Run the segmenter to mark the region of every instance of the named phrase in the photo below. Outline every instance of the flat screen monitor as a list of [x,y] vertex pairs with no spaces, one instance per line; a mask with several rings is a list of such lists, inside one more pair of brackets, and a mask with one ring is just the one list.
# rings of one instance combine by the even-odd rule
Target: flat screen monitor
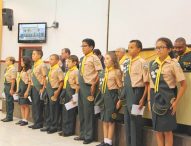
[[44,43],[46,42],[47,32],[47,23],[43,22],[41,23],[19,23],[18,26],[18,43]]

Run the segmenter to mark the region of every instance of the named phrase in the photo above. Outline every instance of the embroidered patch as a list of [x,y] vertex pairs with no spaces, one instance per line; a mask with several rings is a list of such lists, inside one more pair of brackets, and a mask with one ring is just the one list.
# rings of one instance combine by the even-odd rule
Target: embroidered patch
[[147,63],[145,64],[144,64],[143,68],[144,70],[148,70],[149,69],[149,65]]
[[191,63],[191,62],[183,62],[183,65],[190,65]]
[[156,78],[156,75],[152,75],[152,78]]
[[88,96],[87,99],[88,101],[93,102],[94,101],[94,97],[92,96]]
[[180,65],[181,64],[177,63],[177,66],[180,67]]
[[152,68],[156,68],[158,64],[155,62],[152,63]]
[[151,75],[155,75],[155,71],[153,71],[152,70]]
[[112,119],[116,119],[117,118],[117,114],[116,113],[112,113]]
[[158,70],[158,69],[156,69],[155,71],[157,74]]

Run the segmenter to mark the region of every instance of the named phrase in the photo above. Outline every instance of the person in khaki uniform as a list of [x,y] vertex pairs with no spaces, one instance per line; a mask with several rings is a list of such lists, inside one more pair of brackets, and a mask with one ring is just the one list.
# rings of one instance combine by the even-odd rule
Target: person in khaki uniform
[[119,106],[121,101],[125,99],[126,103],[124,114],[124,120],[126,128],[126,141],[128,146],[142,146],[143,140],[143,121],[142,116],[135,116],[131,114],[132,104],[139,105],[140,110],[145,104],[145,103],[148,87],[149,78],[148,73],[148,66],[146,62],[143,58],[141,58],[139,54],[142,49],[142,43],[138,40],[131,40],[128,47],[128,52],[130,56],[130,57],[126,62],[124,65],[124,75],[123,79],[124,81],[123,96],[120,97],[121,100],[118,102],[118,106]]
[[[156,49],[158,57],[154,60],[150,62],[149,67],[150,95],[149,93],[148,100],[152,114],[152,118],[153,128],[155,132],[156,130],[156,137],[158,146],[173,146],[173,135],[172,130],[175,130],[177,125],[176,124],[176,118],[175,114],[176,112],[177,106],[181,97],[182,97],[184,93],[186,88],[186,84],[185,77],[182,70],[180,65],[176,59],[172,59],[169,55],[170,52],[173,47],[171,40],[167,38],[159,38],[156,43]],[[180,87],[178,92],[177,94],[176,83],[180,83]]]
[[4,91],[6,98],[6,117],[0,121],[7,122],[13,121],[14,102],[13,95],[16,90],[16,82],[17,72],[15,66],[14,68],[15,58],[13,57],[7,57],[5,62],[7,66],[7,67],[4,74]]
[[[61,68],[64,73],[65,74],[68,70],[67,61],[71,53],[70,49],[68,48],[63,48],[61,51],[60,60],[58,64],[59,64]],[[61,131],[62,131],[62,106],[60,103],[59,111],[59,115],[58,126],[58,130]]]
[[34,129],[39,129],[43,127],[43,101],[41,97],[42,94],[45,88],[45,84],[47,71],[47,67],[43,62],[41,58],[42,58],[43,54],[42,50],[34,50],[32,54],[32,59],[34,62],[34,64],[32,68],[32,73],[31,77],[32,85],[31,89],[32,107],[32,115],[34,123],[35,124],[28,127]]
[[[62,89],[63,85],[64,74],[58,64],[59,60],[59,56],[55,54],[52,54],[50,57],[49,61],[50,67],[48,74],[47,82],[46,85],[47,101],[46,105],[47,107],[45,112],[46,118],[46,127],[40,130],[42,131],[47,131],[48,134],[51,134],[57,132],[58,125],[59,109],[59,96]],[[48,121],[49,119],[49,123]]]
[[116,55],[118,58],[119,63],[121,70],[122,71],[123,71],[123,67],[127,59],[126,51],[125,48],[117,48],[115,51]]
[[102,55],[100,50],[98,49],[94,49],[93,52],[97,57],[98,55],[99,60],[100,59],[103,69],[105,69],[104,58]]
[[65,76],[64,80],[64,84],[63,89],[61,95],[60,95],[63,102],[62,103],[62,118],[63,116],[62,125],[62,132],[59,133],[60,136],[64,136],[65,137],[70,136],[75,134],[76,117],[77,113],[77,107],[73,108],[69,110],[66,109],[65,104],[72,101],[74,103],[76,103],[78,99],[78,93],[79,89],[78,76],[79,72],[77,67],[78,65],[78,57],[75,55],[71,55],[68,59],[68,70]]
[[100,72],[99,76],[100,82],[100,86],[101,94],[103,101],[103,109],[101,113],[101,119],[103,122],[103,126],[104,140],[105,141],[100,144],[96,146],[111,146],[115,128],[115,120],[117,117],[117,110],[116,105],[119,99],[118,98],[120,91],[122,87],[122,72],[121,72],[117,57],[114,52],[108,52],[105,57],[105,63],[106,69]]
[[18,86],[17,90],[18,89],[17,93],[19,98],[19,101],[18,101],[21,107],[21,109],[22,119],[18,122],[15,124],[20,124],[18,125],[23,126],[28,125],[28,120],[30,109],[29,105],[30,103],[28,96],[30,96],[31,82],[31,68],[32,62],[30,58],[28,57],[22,57],[21,62],[21,72],[19,73],[19,77],[17,79]]
[[177,58],[184,72],[191,72],[191,49],[187,47],[186,40],[184,38],[180,37],[181,38],[177,38],[175,41],[174,45],[174,49],[177,54]]
[[92,142],[94,137],[94,126],[95,128],[94,121],[94,99],[98,84],[99,79],[98,74],[99,71],[102,70],[102,65],[99,58],[95,55],[93,54],[93,50],[95,46],[95,44],[94,40],[90,39],[84,39],[82,42],[82,49],[85,56],[80,60],[80,64],[79,83],[80,87],[78,105],[79,114],[80,122],[80,136],[75,138],[75,140],[84,140],[83,144],[88,144]]

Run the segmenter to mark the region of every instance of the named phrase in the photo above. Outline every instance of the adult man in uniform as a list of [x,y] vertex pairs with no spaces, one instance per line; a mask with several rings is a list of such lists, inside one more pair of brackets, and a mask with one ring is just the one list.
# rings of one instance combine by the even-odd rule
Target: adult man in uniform
[[64,48],[63,50],[62,48],[61,55],[61,56],[59,64],[63,72],[66,73],[68,69],[67,64],[67,60],[69,57],[71,53],[69,48]]
[[118,58],[120,67],[123,72],[123,67],[125,62],[127,58],[126,52],[125,48],[117,48],[115,52],[115,53]]
[[186,40],[184,38],[180,37],[179,39],[178,37],[175,41],[174,46],[175,53],[176,51],[178,56],[177,58],[184,72],[191,72],[191,49],[188,48],[186,44]]

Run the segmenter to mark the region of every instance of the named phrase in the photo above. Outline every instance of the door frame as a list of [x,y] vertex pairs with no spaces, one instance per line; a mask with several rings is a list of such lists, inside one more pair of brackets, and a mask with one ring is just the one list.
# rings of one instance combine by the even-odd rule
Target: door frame
[[18,66],[18,70],[20,70],[21,66],[21,59],[23,55],[22,53],[24,49],[31,50],[40,50],[38,49],[42,50],[42,46],[19,46],[19,57]]

